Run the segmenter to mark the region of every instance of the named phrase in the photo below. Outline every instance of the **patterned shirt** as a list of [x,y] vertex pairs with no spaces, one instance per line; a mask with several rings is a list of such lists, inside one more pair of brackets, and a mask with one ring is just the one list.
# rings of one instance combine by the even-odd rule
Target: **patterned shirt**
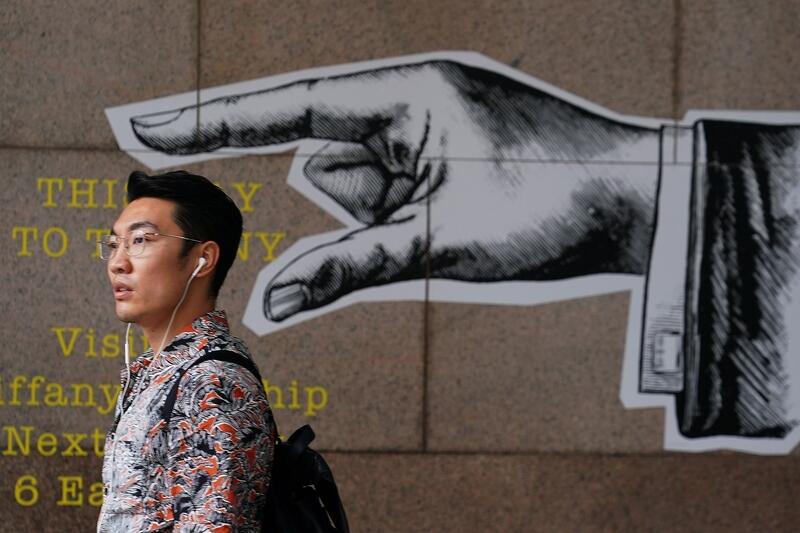
[[246,532],[261,530],[259,519],[270,478],[276,431],[270,408],[262,386],[250,371],[235,363],[212,360],[191,367],[182,378],[173,412],[167,428],[160,411],[181,369],[203,354],[214,350],[229,350],[249,357],[246,347],[229,333],[227,320],[224,311],[214,311],[200,317],[178,335],[156,358],[150,349],[130,364],[130,380],[123,369],[123,392],[118,399],[113,426],[106,438],[103,474],[105,497],[97,525],[97,532],[181,531]]

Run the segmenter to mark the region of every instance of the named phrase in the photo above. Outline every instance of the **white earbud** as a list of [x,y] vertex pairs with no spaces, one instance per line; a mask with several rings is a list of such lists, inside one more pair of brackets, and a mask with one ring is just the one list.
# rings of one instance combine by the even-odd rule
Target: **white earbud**
[[196,268],[192,274],[190,278],[190,281],[197,275],[202,268],[206,265],[207,261],[204,257],[200,257]]

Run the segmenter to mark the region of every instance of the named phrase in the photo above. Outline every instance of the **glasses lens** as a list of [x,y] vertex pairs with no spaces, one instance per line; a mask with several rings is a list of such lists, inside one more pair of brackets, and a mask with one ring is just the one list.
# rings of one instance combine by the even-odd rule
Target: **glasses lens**
[[138,230],[129,234],[128,238],[127,247],[127,251],[130,256],[138,256],[144,251],[146,243],[146,236],[144,231],[138,231]]
[[118,246],[117,237],[111,235],[107,235],[103,237],[98,242],[98,249],[101,259],[106,260],[110,259],[114,253]]

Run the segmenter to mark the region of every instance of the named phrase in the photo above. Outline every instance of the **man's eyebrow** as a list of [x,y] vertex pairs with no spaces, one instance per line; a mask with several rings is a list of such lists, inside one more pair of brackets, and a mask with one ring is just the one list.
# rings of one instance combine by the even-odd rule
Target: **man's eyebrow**
[[[143,228],[147,228],[152,229],[157,232],[160,230],[156,224],[146,220],[134,222],[129,225],[127,229],[128,232]],[[113,228],[109,231],[111,235],[116,235],[116,234]]]
[[154,223],[144,220],[146,221],[140,221],[132,223],[128,227],[128,232],[143,228],[149,228],[157,231],[159,230],[158,226]]

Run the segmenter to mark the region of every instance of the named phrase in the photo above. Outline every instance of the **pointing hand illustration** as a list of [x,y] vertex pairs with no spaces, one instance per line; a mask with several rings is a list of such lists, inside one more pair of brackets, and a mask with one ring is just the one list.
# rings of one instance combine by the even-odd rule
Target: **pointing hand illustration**
[[[274,330],[377,293],[359,290],[427,277],[472,282],[471,286],[444,283],[438,301],[461,301],[454,291],[486,294],[478,284],[514,280],[550,280],[605,273],[647,274],[643,324],[630,324],[625,356],[631,369],[623,388],[636,405],[667,406],[674,413],[665,423],[665,435],[682,450],[722,447],[785,454],[797,444],[799,343],[789,332],[798,315],[798,175],[795,164],[800,144],[796,115],[766,116],[725,112],[710,118],[701,113],[662,134],[660,122],[616,115],[485,58],[456,54],[399,59],[393,66],[337,67],[307,74],[248,82],[254,90],[167,112],[135,116],[130,123],[140,142],[166,154],[204,154],[222,148],[297,146],[296,163],[304,159],[302,191],[315,187],[321,194],[306,194],[330,212],[332,201],[352,215],[343,232],[302,238],[258,276],[247,312],[259,332]],[[665,399],[661,381],[653,380],[658,335],[674,340],[680,367],[667,384],[675,399]],[[649,268],[651,246],[661,250],[656,268]],[[654,238],[656,196],[660,209],[658,238]],[[505,285],[497,289],[526,291],[526,285]],[[752,444],[740,438],[775,440]],[[660,160],[672,148],[673,161]],[[669,146],[661,146],[673,130]]]
[[644,273],[652,234],[659,147],[658,130],[613,120],[577,106],[544,91],[496,73],[450,61],[430,61],[303,81],[201,103],[199,129],[196,106],[132,118],[135,135],[148,147],[170,154],[192,154],[224,148],[273,145],[306,139],[322,139],[330,142],[308,159],[303,172],[310,182],[349,212],[361,225],[342,238],[303,252],[272,279],[265,294],[264,313],[273,321],[281,321],[301,311],[320,307],[361,288],[429,276],[474,282],[556,279],[601,272]]

